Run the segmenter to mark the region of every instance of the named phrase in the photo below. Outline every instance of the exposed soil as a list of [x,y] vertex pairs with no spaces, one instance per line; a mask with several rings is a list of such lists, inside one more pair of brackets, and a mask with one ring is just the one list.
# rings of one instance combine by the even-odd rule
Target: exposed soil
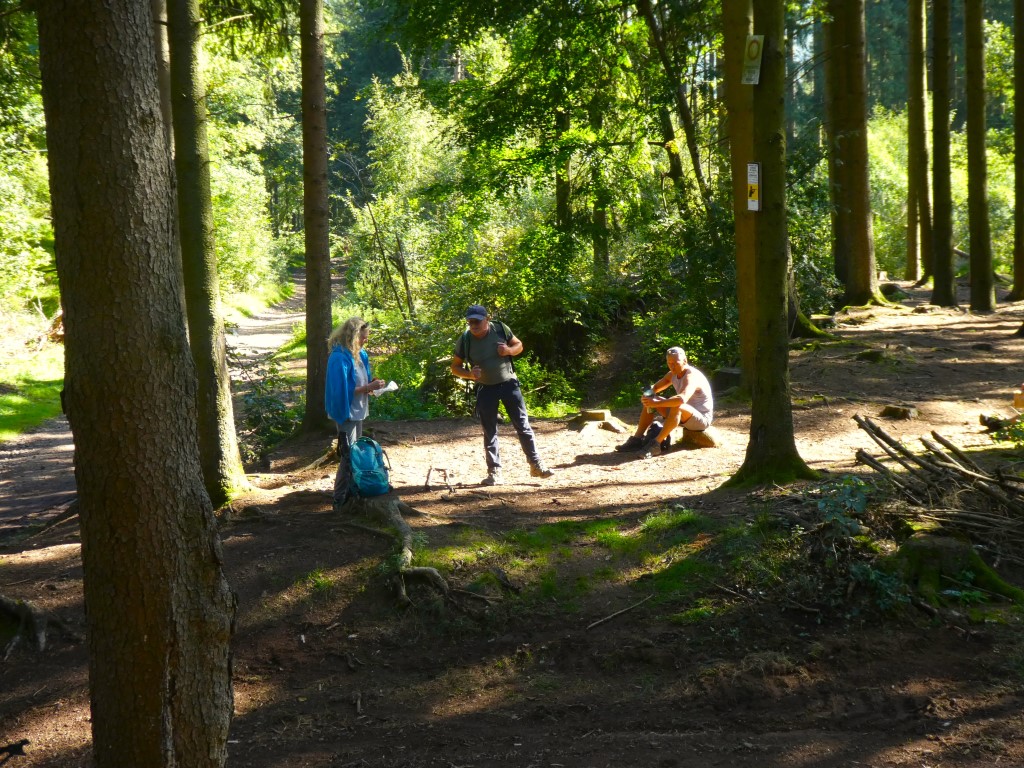
[[[461,597],[462,610],[440,603],[427,588],[410,588],[416,607],[398,610],[379,568],[394,553],[394,542],[359,526],[374,523],[335,515],[329,505],[334,466],[303,470],[328,448],[329,437],[289,442],[271,456],[270,471],[250,477],[257,489],[226,511],[222,528],[229,579],[240,598],[234,646],[236,707],[228,765],[241,767],[662,766],[1024,766],[1024,659],[1017,612],[969,629],[911,613],[883,624],[824,615],[739,594],[715,619],[687,626],[670,619],[680,606],[644,600],[652,592],[628,570],[554,601],[529,582],[520,595],[495,588],[490,601]],[[748,405],[726,400],[715,409],[723,446],[644,459],[612,450],[625,436],[597,428],[574,431],[565,420],[533,420],[542,454],[557,475],[547,481],[532,479],[513,435],[501,428],[506,486],[485,489],[480,429],[469,418],[373,424],[390,458],[397,495],[422,513],[408,522],[435,547],[458,541],[472,528],[496,535],[558,521],[606,519],[635,524],[657,508],[688,508],[721,519],[746,520],[773,509],[770,494],[719,489],[743,462],[749,422]],[[885,422],[887,431],[910,442],[934,429],[966,450],[993,446],[977,422],[980,413],[1010,415],[1013,391],[1020,383],[1024,340],[1013,335],[1024,320],[1024,305],[1010,305],[987,317],[923,306],[927,295],[915,291],[902,309],[855,310],[840,316],[836,333],[848,343],[812,345],[791,357],[798,448],[810,466],[827,473],[863,473],[853,454],[874,445],[851,419],[857,413],[876,417],[884,404],[913,405],[917,419]],[[0,744],[29,738],[26,757],[12,758],[11,766],[87,766],[89,719],[85,644],[56,634],[43,654],[21,647],[0,663]],[[8,529],[0,531],[0,595],[33,601],[79,633],[84,629],[79,538],[74,518],[33,536],[26,527],[39,520],[27,512],[8,516]],[[558,551],[557,577],[563,587],[592,564],[593,551]],[[4,464],[4,494],[18,496],[33,472]],[[470,558],[444,575],[462,589],[480,573]],[[728,599],[728,585],[706,584],[706,594]],[[883,352],[875,362],[857,358],[866,348]],[[615,414],[634,424],[635,411]],[[1004,571],[1019,586],[1024,574]]]

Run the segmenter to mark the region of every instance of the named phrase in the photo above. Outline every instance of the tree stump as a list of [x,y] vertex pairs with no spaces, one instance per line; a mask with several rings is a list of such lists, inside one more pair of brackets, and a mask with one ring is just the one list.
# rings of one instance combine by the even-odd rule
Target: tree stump
[[968,542],[957,539],[926,534],[915,534],[902,544],[894,557],[896,565],[909,585],[915,588],[924,600],[933,607],[938,605],[943,587],[943,576],[955,583],[961,581],[967,571],[973,575],[972,585],[994,594],[1004,597],[1017,604],[1024,604],[1024,591],[1007,583],[991,568],[983,560]]
[[629,427],[605,409],[584,409],[568,422],[568,427],[580,432],[588,432],[594,429],[602,429],[621,434],[631,431]]
[[685,446],[699,448],[714,448],[722,445],[722,440],[721,433],[714,427],[712,426],[707,429],[702,431],[694,431],[684,429],[681,444]]

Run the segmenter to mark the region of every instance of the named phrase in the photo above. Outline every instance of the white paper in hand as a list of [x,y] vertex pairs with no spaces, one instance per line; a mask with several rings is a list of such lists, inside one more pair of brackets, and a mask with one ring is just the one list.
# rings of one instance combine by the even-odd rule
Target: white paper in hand
[[379,396],[387,392],[391,392],[396,391],[399,387],[396,382],[392,380],[393,381],[389,381],[387,385],[381,389],[375,390],[371,393],[375,396]]

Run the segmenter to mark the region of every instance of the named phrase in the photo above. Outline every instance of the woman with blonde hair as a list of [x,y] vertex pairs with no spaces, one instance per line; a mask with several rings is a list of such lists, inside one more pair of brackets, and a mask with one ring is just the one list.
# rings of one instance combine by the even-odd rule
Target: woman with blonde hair
[[351,473],[349,461],[349,448],[362,434],[363,422],[368,415],[369,405],[368,394],[385,386],[385,381],[372,378],[368,355],[364,348],[369,335],[369,324],[359,317],[351,317],[334,330],[328,340],[329,356],[327,366],[325,399],[328,416],[337,424],[339,464],[334,486],[333,509],[338,512],[351,495]]

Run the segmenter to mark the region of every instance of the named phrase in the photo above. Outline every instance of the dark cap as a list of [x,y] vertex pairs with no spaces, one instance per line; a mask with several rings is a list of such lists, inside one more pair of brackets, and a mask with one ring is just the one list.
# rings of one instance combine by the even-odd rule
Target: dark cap
[[475,304],[469,307],[466,311],[466,319],[481,320],[487,319],[488,315],[488,310],[483,305]]

